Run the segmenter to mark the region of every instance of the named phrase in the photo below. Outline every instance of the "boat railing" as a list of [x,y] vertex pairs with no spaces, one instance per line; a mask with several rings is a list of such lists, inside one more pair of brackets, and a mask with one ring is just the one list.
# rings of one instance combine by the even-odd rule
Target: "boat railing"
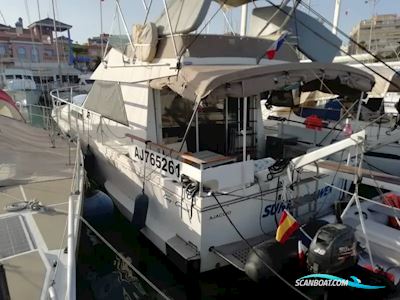
[[76,155],[72,180],[71,185],[71,192],[68,203],[68,236],[67,247],[68,251],[67,258],[67,295],[66,299],[76,299],[76,258],[77,244],[76,242],[79,236],[79,232],[80,218],[82,210],[82,205],[84,193],[84,164],[82,151],[80,149],[80,143],[78,138],[76,149]]
[[52,125],[51,112],[51,107],[46,106],[42,105],[33,104],[21,105],[17,102],[17,106],[20,112],[25,119],[26,123],[30,124],[31,126],[38,127],[48,130],[50,130]]

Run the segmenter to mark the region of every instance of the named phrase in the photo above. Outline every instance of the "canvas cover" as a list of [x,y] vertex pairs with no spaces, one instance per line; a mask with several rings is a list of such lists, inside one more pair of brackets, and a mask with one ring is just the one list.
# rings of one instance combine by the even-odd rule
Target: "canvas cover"
[[96,112],[109,119],[125,125],[129,126],[122,94],[120,86],[118,82],[114,82],[102,81],[96,80],[93,85],[89,93],[83,106],[87,109]]
[[[151,80],[150,85],[156,89],[169,88],[184,98],[194,101],[198,101],[208,96],[216,98],[233,97],[244,97],[258,95],[264,92],[269,91],[291,88],[292,89],[296,86],[301,87],[302,91],[307,91],[320,90],[324,92],[331,92],[343,95],[350,94],[359,94],[361,90],[366,92],[371,90],[374,84],[374,77],[361,70],[344,65],[334,64],[310,63],[276,63],[267,65],[219,65],[185,66],[179,71],[178,75]],[[320,84],[322,80],[324,84]]]
[[[57,137],[55,143],[57,147],[53,148],[49,136],[49,132],[42,130],[44,129],[35,128],[25,123],[2,116],[0,116],[0,130],[1,134],[0,143],[0,186],[5,186],[67,178],[71,177],[73,165],[68,165],[69,161],[68,156],[68,146],[67,141]],[[75,152],[72,147],[71,156],[72,163],[74,164]]]
[[135,55],[138,60],[146,62],[150,62],[154,59],[157,49],[158,37],[156,24],[152,23],[147,23],[143,25],[141,24],[137,24],[133,25],[132,32],[132,39],[134,43],[135,51]]
[[5,92],[1,90],[0,91],[0,116],[3,116],[15,119],[20,121],[24,121],[24,119],[16,105],[13,99]]
[[[376,83],[372,91],[368,94],[372,97],[384,97],[387,92],[391,91],[396,92],[400,92],[400,76],[392,70],[385,66],[370,66],[366,67],[364,66],[360,68],[360,69],[374,76]],[[377,75],[376,73],[380,74],[381,76]],[[384,78],[380,77],[383,76]]]
[[[168,12],[171,23],[172,33],[179,34],[186,34],[194,31],[198,28],[205,18],[209,9],[212,0],[198,0],[194,1],[182,0],[168,0],[167,3]],[[156,24],[158,28],[158,33],[161,35],[166,35],[171,33],[165,9],[164,8],[161,16],[157,19]]]

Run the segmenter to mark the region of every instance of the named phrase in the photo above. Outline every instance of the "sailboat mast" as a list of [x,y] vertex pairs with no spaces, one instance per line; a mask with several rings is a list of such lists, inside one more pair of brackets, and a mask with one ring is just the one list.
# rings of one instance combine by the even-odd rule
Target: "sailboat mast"
[[247,22],[248,8],[248,4],[244,4],[243,6],[242,4],[241,17],[241,21],[240,34],[241,36],[245,36],[247,32]]
[[55,9],[54,0],[52,0],[52,4],[53,18],[53,24],[55,35],[55,37],[56,53],[57,59],[58,69],[60,81],[60,85],[62,81],[61,67],[60,62],[59,50],[58,45],[58,40],[56,24],[56,20]]
[[341,0],[335,0],[335,6],[334,15],[333,24],[332,33],[336,35],[337,35],[337,31],[339,19],[340,13],[340,8]]

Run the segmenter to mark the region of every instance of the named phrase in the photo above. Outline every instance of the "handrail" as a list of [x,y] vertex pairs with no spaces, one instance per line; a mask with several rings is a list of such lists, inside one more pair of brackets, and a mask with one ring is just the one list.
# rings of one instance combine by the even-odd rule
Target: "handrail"
[[67,247],[68,251],[67,256],[67,299],[76,300],[76,264],[75,260],[76,252],[76,244],[75,242],[78,235],[78,227],[76,223],[80,220],[75,218],[76,214],[76,209],[74,203],[77,197],[82,201],[83,191],[82,177],[83,163],[82,153],[80,150],[80,145],[79,138],[76,145],[76,149],[77,149],[71,185],[71,193],[69,197],[68,206],[68,230]]
[[[60,105],[55,105],[55,100],[62,103],[67,104],[78,109],[82,110],[85,109],[81,106],[72,103],[72,99],[70,99],[70,101],[65,100],[67,99],[60,98],[59,93],[62,92],[67,92],[72,90],[75,88],[80,88],[80,86],[70,86],[72,87],[68,87],[57,89],[53,89],[55,90],[50,91],[50,95],[52,99],[53,103],[53,107],[56,107]],[[100,114],[95,113],[98,115]],[[57,93],[57,95],[54,94]]]

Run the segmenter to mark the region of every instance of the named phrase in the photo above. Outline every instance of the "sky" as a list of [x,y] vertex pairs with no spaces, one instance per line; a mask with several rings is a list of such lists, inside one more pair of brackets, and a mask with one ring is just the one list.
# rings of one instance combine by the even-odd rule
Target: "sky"
[[[100,20],[100,2],[101,0],[0,0],[0,23],[4,23],[3,16],[6,23],[13,26],[19,17],[23,18],[25,27],[29,24],[39,19],[38,4],[40,8],[40,16],[42,19],[48,17],[53,18],[52,1],[55,3],[55,9],[56,19],[73,26],[71,30],[71,38],[75,41],[81,42],[86,42],[89,37],[99,35],[101,31]],[[341,0],[341,11],[339,23],[339,28],[349,34],[352,28],[361,20],[369,18],[375,14],[382,14],[389,13],[400,14],[400,0]],[[145,16],[145,11],[141,0],[120,0],[121,8],[130,32],[133,23],[142,23]],[[312,7],[331,22],[333,18],[334,4],[335,0],[302,0],[306,3],[310,2]],[[104,0],[102,5],[103,17],[103,32],[110,32],[115,8],[115,0]],[[210,24],[209,32],[220,32],[225,26],[224,17],[220,12]],[[234,30],[239,31],[240,21],[240,9],[235,9],[227,15],[231,19]],[[163,0],[153,0],[153,9],[149,19],[154,21],[163,6]],[[261,0],[253,2],[258,6],[264,6],[269,4],[265,1]],[[280,0],[271,0],[275,3],[280,3]],[[216,10],[218,6],[214,4],[212,9]],[[253,7],[253,4],[249,4],[250,11]],[[142,0],[148,3],[151,0]]]

